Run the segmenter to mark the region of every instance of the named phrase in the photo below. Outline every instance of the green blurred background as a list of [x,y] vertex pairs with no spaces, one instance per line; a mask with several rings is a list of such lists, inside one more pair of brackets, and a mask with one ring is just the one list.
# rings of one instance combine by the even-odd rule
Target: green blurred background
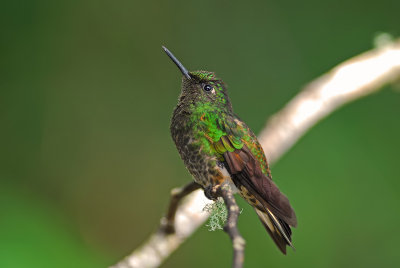
[[[0,267],[105,267],[118,261],[143,242],[155,229],[167,206],[170,189],[184,184],[191,179],[179,157],[169,134],[169,120],[180,89],[180,73],[160,48],[165,44],[190,69],[205,69],[214,71],[227,82],[235,111],[258,133],[267,117],[277,111],[297,93],[303,85],[345,60],[371,48],[374,36],[382,31],[400,35],[399,0],[322,1],[318,0],[294,1],[125,1],[35,1],[17,0],[1,2],[0,83]],[[303,137],[272,169],[274,177],[281,189],[289,196],[298,216],[299,225],[292,235],[297,251],[284,256],[278,251],[249,206],[240,200],[240,204],[244,209],[239,221],[240,229],[247,242],[245,267],[399,267],[400,182],[399,178],[400,138],[400,93],[389,85],[381,91],[342,108],[324,120]],[[224,232],[210,232],[203,226],[165,263],[164,267],[229,267],[231,262],[231,243]]]

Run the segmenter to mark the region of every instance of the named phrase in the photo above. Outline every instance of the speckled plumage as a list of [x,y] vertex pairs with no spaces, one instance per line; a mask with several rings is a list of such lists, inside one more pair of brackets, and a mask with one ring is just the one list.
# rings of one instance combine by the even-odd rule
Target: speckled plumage
[[[222,105],[214,105],[207,97],[207,95],[196,94],[197,89],[192,87],[190,83],[184,77],[181,94],[178,104],[174,111],[171,122],[171,134],[179,152],[185,164],[197,183],[201,184],[205,188],[220,183],[220,168],[222,161],[222,154],[217,152],[213,144],[219,140],[221,136],[226,134],[221,124],[226,116],[226,114],[222,100],[226,101],[226,97],[220,97],[221,101],[217,101]],[[200,72],[193,72],[191,75],[201,83],[202,79],[213,79],[212,73]],[[213,80],[208,80],[209,85],[214,85],[216,91],[223,86],[221,83],[216,84]],[[206,78],[207,74],[211,75]],[[223,93],[219,90],[219,94]]]
[[256,137],[249,127],[234,114],[231,103],[227,94],[226,85],[211,72],[203,71],[188,72],[175,58],[170,56],[183,73],[181,92],[178,103],[173,113],[170,128],[172,137],[184,163],[196,182],[206,190],[225,182],[233,182],[239,193],[248,203],[254,207],[261,221],[281,251],[286,254],[286,245],[291,245],[291,233],[290,226],[296,226],[297,222],[295,214],[286,196],[281,193],[278,188],[272,181],[271,175],[264,152]]

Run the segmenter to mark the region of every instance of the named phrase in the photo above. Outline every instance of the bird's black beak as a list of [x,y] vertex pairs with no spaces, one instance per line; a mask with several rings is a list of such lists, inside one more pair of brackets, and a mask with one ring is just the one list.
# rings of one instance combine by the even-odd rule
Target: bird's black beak
[[191,77],[188,71],[176,57],[165,47],[163,45],[162,47],[166,53],[177,66],[185,77],[188,79],[191,79]]

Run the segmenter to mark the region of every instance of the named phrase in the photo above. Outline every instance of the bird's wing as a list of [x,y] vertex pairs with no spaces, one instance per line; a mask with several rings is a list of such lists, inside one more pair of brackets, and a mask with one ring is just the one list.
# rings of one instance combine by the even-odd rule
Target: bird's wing
[[214,142],[214,146],[217,152],[222,155],[229,171],[236,186],[240,191],[243,186],[246,191],[257,199],[262,205],[259,209],[272,212],[275,216],[284,221],[291,226],[296,226],[297,222],[295,213],[291,206],[287,197],[283,194],[272,180],[270,174],[263,150],[252,131],[244,123],[234,116],[229,116],[224,119],[224,122],[219,124],[223,126],[223,134],[217,142]]

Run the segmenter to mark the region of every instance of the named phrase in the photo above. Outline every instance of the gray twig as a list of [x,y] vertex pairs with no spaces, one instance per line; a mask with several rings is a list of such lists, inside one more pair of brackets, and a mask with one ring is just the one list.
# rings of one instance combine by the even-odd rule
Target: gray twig
[[237,204],[230,188],[228,184],[223,184],[225,185],[220,186],[217,191],[217,195],[222,197],[225,203],[226,207],[228,211],[228,217],[226,223],[224,227],[224,231],[228,233],[232,241],[233,249],[233,257],[232,268],[242,268],[244,261],[244,257],[245,241],[241,235],[237,227],[237,223],[240,212],[239,208]]
[[166,217],[162,218],[161,221],[161,225],[160,230],[166,232],[164,233],[170,234],[175,233],[175,217],[179,204],[182,199],[183,198],[201,187],[200,185],[193,181],[180,188],[175,188],[171,191],[171,195],[170,202],[168,210]]

